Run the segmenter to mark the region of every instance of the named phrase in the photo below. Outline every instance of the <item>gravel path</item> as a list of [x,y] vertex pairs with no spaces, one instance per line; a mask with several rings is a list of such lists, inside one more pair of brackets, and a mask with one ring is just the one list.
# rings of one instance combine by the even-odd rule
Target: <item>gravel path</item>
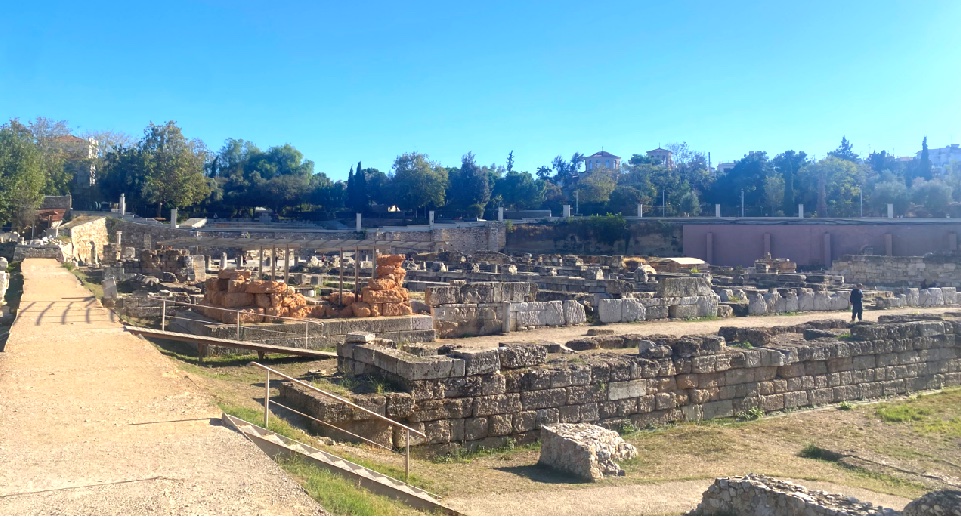
[[19,312],[4,352],[0,354],[0,466],[0,514],[213,515],[296,515],[323,514],[323,509],[251,442],[219,424],[220,412],[206,393],[147,341],[125,333],[112,312],[104,309],[74,277],[54,260],[28,259],[22,265],[26,285]]

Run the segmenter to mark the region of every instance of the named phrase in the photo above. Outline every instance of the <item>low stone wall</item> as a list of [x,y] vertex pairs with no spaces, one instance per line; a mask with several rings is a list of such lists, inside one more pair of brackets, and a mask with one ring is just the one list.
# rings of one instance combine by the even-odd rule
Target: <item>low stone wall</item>
[[861,283],[871,286],[899,287],[903,286],[920,287],[923,282],[930,285],[961,287],[961,255],[934,254],[929,256],[844,255],[840,260],[834,261],[831,270],[843,276],[848,283]]
[[[426,444],[462,443],[470,447],[498,445],[509,437],[517,441],[534,440],[542,424],[590,422],[614,429],[629,422],[636,427],[680,421],[730,417],[749,410],[778,411],[880,397],[961,384],[961,352],[955,342],[961,321],[934,319],[911,321],[881,317],[882,323],[861,323],[849,326],[841,319],[783,327],[757,328],[723,327],[719,336],[651,336],[637,341],[637,354],[603,352],[554,358],[548,363],[547,344],[503,344],[497,349],[477,350],[446,346],[426,355],[389,344],[339,345],[339,367],[348,375],[371,375],[391,381],[403,391],[382,395],[354,396],[357,403],[427,433]],[[380,424],[339,404],[324,400],[293,385],[286,385],[281,392],[288,402],[320,419],[361,432],[376,430]],[[383,428],[378,435],[387,445],[399,443]]]
[[430,306],[439,338],[450,338],[498,334],[544,327],[585,324],[587,320],[583,305],[573,300],[545,302],[535,302],[537,288],[533,283],[519,282],[485,282],[458,285],[426,287],[425,302]]
[[794,516],[869,515],[902,515],[893,509],[876,506],[868,502],[861,502],[852,497],[820,491],[811,491],[802,486],[765,476],[749,474],[742,477],[726,478],[718,478],[703,495],[701,504],[686,515],[771,515]]
[[705,277],[666,277],[659,280],[656,292],[633,293],[634,298],[611,299],[601,300],[598,308],[599,318],[602,323],[630,322],[670,318],[685,319],[704,317],[730,316],[724,311],[718,312],[720,297],[712,290],[710,280]]
[[239,326],[239,337],[237,324],[223,324],[203,317],[191,311],[182,311],[170,320],[170,328],[174,331],[227,339],[236,339],[261,343],[314,349],[331,348],[343,343],[348,333],[358,332],[371,333],[380,338],[389,339],[398,342],[430,342],[436,339],[431,316],[427,315],[416,315],[393,317],[381,317],[311,320],[307,322],[294,322],[251,324],[243,324]]
[[39,246],[17,245],[14,252],[13,261],[22,261],[29,258],[34,258],[55,259],[61,262],[64,262],[64,254],[62,249],[57,245]]
[[[748,316],[798,312],[841,311],[849,309],[850,290],[826,291],[818,291],[807,288],[784,288],[764,290],[758,290],[731,288],[717,288],[721,303],[746,303]],[[910,288],[865,293],[864,304],[867,308],[873,301],[874,307],[880,309],[904,307],[936,307],[957,305],[959,301],[958,292],[952,287],[922,289]]]

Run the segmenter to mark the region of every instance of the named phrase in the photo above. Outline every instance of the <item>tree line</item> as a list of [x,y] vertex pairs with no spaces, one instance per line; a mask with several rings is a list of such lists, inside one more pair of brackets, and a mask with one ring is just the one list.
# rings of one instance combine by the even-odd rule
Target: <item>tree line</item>
[[766,152],[750,152],[720,175],[709,166],[705,153],[693,150],[685,143],[667,145],[673,156],[672,166],[643,154],[634,154],[615,169],[600,168],[584,171],[585,155],[575,152],[568,160],[560,155],[534,171],[515,170],[513,150],[502,164],[480,165],[470,151],[454,166],[445,166],[416,151],[399,155],[388,172],[358,165],[349,169],[347,181],[334,181],[289,143],[264,150],[248,140],[230,138],[215,152],[198,139],[188,139],[174,121],[147,125],[140,140],[119,133],[97,132],[73,136],[66,122],[39,118],[25,124],[15,119],[0,127],[0,221],[19,228],[28,227],[43,195],[73,194],[75,209],[101,209],[125,194],[128,209],[142,216],[162,217],[168,208],[178,208],[183,216],[252,217],[258,207],[270,209],[280,218],[325,220],[357,212],[375,214],[397,209],[418,217],[433,209],[452,217],[481,217],[492,208],[551,210],[557,216],[563,205],[576,205],[579,214],[634,214],[639,203],[656,215],[677,216],[714,215],[710,206],[717,202],[729,209],[745,204],[746,215],[793,216],[801,203],[810,217],[882,216],[891,202],[899,214],[944,217],[961,198],[961,166],[935,171],[928,158],[926,137],[919,158],[899,159],[882,150],[861,158],[847,139],[820,161],[802,151],[787,150],[770,158]]

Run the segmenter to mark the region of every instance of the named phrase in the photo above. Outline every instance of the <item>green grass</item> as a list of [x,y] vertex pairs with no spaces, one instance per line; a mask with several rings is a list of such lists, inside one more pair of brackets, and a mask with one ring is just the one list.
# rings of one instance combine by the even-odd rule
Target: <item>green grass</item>
[[79,269],[72,269],[68,268],[80,281],[82,285],[92,293],[98,300],[102,300],[104,296],[103,287],[99,284],[90,281],[86,273]]
[[820,447],[813,444],[808,444],[802,449],[798,455],[804,458],[835,463],[839,462],[842,457],[840,454]]
[[[292,425],[288,422],[275,414],[271,413],[269,420],[268,430],[288,438],[304,443],[309,444],[313,443],[312,437],[304,431]],[[259,426],[263,427],[263,410],[262,406],[259,410],[220,401],[217,404],[224,413],[242,419]]]
[[855,407],[854,406],[851,402],[847,401],[843,401],[838,405],[838,409],[840,410],[847,411],[851,410]]
[[311,497],[317,501],[332,515],[423,515],[421,512],[386,497],[374,494],[348,480],[296,457],[277,457],[278,464],[299,481]]
[[432,456],[431,460],[436,463],[469,463],[476,459],[493,456],[500,456],[505,459],[514,454],[540,449],[540,442],[538,441],[522,445],[517,445],[513,439],[508,439],[506,444],[500,447],[491,448],[485,447],[481,447],[474,449],[470,449],[458,446],[445,454]]
[[759,407],[754,407],[744,411],[740,412],[736,415],[736,419],[740,421],[747,421],[760,420],[765,414],[763,410]]
[[729,347],[745,349],[752,349],[755,347],[748,341],[742,341],[738,342],[730,343],[728,345]]
[[876,414],[882,421],[890,423],[918,422],[924,420],[932,414],[931,410],[924,408],[915,407],[908,404],[893,404],[882,406],[876,409]]

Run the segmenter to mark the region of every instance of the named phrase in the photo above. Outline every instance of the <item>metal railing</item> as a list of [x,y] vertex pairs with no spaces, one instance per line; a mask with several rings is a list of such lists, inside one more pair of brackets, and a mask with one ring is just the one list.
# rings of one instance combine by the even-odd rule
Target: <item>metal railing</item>
[[[409,480],[410,464],[410,437],[411,433],[426,439],[426,434],[356,404],[344,398],[316,387],[303,381],[289,376],[271,368],[256,362],[252,362],[248,365],[258,367],[266,371],[264,407],[264,429],[268,428],[270,407],[270,374],[273,373],[279,377],[285,379],[305,388],[322,394],[335,400],[367,414],[378,420],[385,422],[391,426],[405,430],[405,481]],[[392,451],[394,450],[374,441],[338,427],[334,425],[274,401],[273,404],[287,410],[328,427],[332,428],[378,447]]]
[[[161,304],[159,308],[161,309],[161,330],[166,331],[167,323],[167,305],[183,306],[193,308],[212,308],[221,311],[232,312],[236,313],[236,340],[242,340],[243,328],[242,314],[250,314],[242,310],[223,308],[214,306],[169,300],[165,298],[160,298]],[[309,348],[311,326],[323,326],[323,323],[318,321],[309,319],[275,316],[264,316],[273,320],[287,321],[304,324],[304,332],[303,336],[304,344],[304,348]],[[262,327],[258,327],[256,332],[272,333],[287,336],[291,336],[293,332],[271,329]],[[205,320],[187,318],[182,315],[177,315],[182,319],[186,321],[196,321],[206,323],[211,323]]]

